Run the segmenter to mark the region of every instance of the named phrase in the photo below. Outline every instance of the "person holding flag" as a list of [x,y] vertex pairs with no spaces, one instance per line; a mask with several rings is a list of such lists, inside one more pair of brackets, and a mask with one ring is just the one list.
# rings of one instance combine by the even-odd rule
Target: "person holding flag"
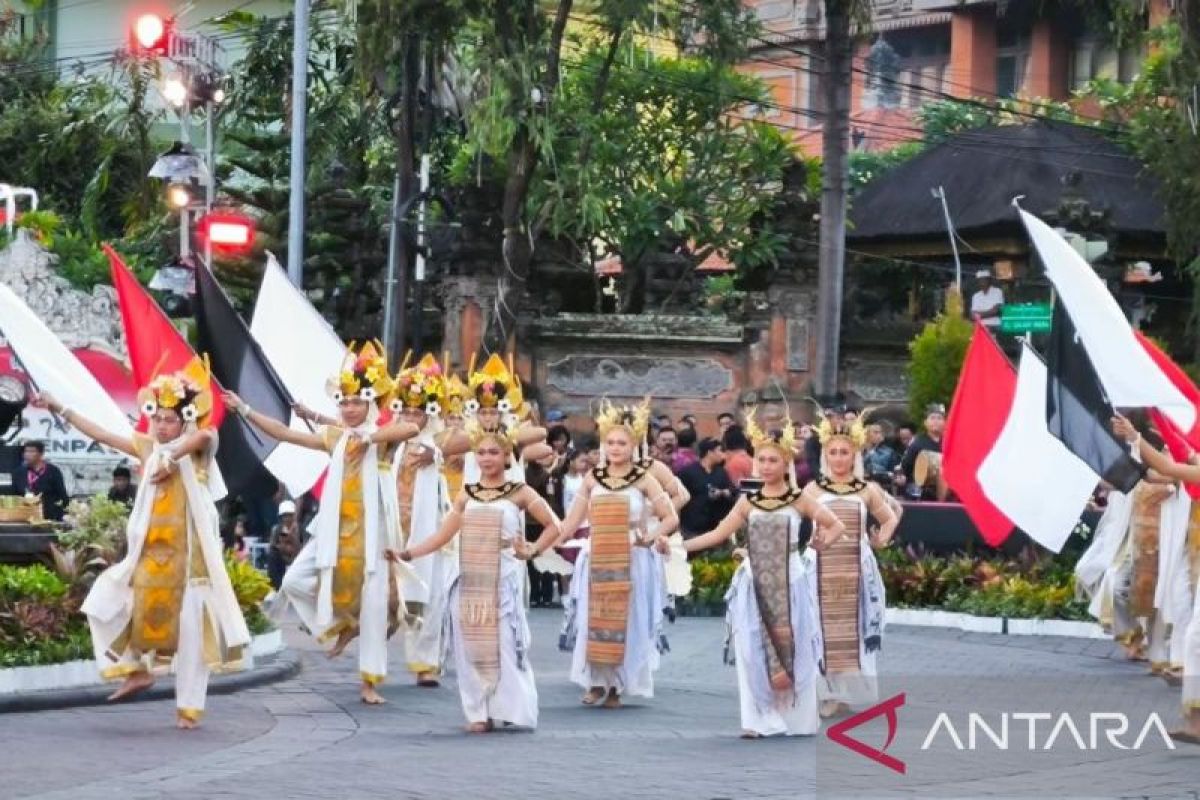
[[395,483],[391,479],[388,447],[416,437],[420,431],[414,425],[400,421],[378,427],[380,408],[389,404],[394,387],[382,345],[368,342],[356,351],[352,344],[340,373],[328,382],[328,389],[339,410],[340,421],[311,433],[298,430],[252,409],[233,392],[225,392],[225,403],[250,423],[277,440],[330,453],[331,461],[319,511],[310,528],[312,535],[285,575],[280,591],[318,641],[336,640],[329,657],[337,657],[354,638],[358,637],[362,702],[374,705],[386,702],[376,689],[387,675],[387,638],[403,620],[403,596],[396,607],[390,601],[394,582],[399,597],[400,581],[393,582],[383,551],[400,547],[401,537]]
[[175,674],[177,727],[184,729],[196,728],[204,712],[210,671],[243,669],[243,650],[251,638],[223,563],[218,515],[209,486],[218,441],[210,425],[213,402],[207,365],[196,357],[183,371],[154,378],[139,394],[140,411],[148,421],[150,434],[117,435],[43,392],[34,403],[58,415],[92,439],[140,460],[143,474],[127,524],[127,555],[98,576],[81,609],[87,616],[96,657],[103,679],[124,679],[124,684],[108,698],[117,701],[151,687],[157,675],[171,669]]
[[[1188,623],[1182,631],[1176,630],[1173,635],[1184,635],[1183,656],[1182,700],[1184,727],[1171,733],[1172,739],[1200,746],[1200,576],[1193,572],[1189,578],[1194,589],[1192,614]],[[1200,461],[1192,452],[1185,463],[1180,463],[1151,445],[1124,415],[1116,414],[1112,420],[1113,431],[1132,445],[1150,468],[1169,478],[1193,484],[1200,483]],[[1200,568],[1200,558],[1191,558],[1191,569]]]

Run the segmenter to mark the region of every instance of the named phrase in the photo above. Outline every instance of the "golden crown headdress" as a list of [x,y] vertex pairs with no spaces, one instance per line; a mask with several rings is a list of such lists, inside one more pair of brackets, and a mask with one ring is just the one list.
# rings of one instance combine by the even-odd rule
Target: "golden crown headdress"
[[752,406],[744,412],[745,433],[756,451],[760,448],[767,447],[772,447],[782,451],[790,458],[796,454],[797,448],[796,428],[790,416],[786,417],[783,425],[779,430],[766,431],[760,426],[757,420],[757,407]]
[[468,387],[457,374],[451,374],[446,377],[445,388],[445,396],[446,414],[451,415],[464,415],[465,406],[469,393]]
[[327,390],[334,401],[339,402],[345,399],[356,398],[382,405],[388,400],[394,389],[394,383],[388,371],[386,352],[381,342],[376,341],[363,343],[357,350],[354,342],[350,343],[339,374],[327,383]]
[[395,381],[395,396],[391,403],[391,409],[395,414],[405,408],[422,409],[431,416],[439,416],[444,409],[446,394],[446,383],[442,367],[433,355],[427,353],[414,367],[406,368],[411,354],[411,350],[406,356]]
[[491,428],[486,428],[473,418],[466,422],[464,430],[470,442],[471,450],[476,449],[480,443],[487,439],[492,439],[499,443],[508,453],[514,451],[517,443],[518,427],[514,425],[510,426],[503,423]]
[[211,373],[207,360],[196,356],[184,368],[172,374],[155,376],[138,394],[138,402],[142,414],[148,418],[152,416],[161,408],[176,410],[186,423],[195,423],[202,428],[208,423],[213,405],[213,397],[211,389]]
[[468,368],[468,396],[464,405],[464,411],[468,414],[473,414],[481,408],[496,408],[502,413],[521,414],[524,408],[523,392],[510,355],[510,359],[508,364],[497,354],[492,354],[479,372],[474,370],[474,355]]
[[649,427],[651,413],[650,401],[648,397],[636,405],[616,405],[605,399],[601,401],[599,412],[595,418],[599,435],[603,439],[613,428],[624,427],[630,432],[634,440],[635,445],[639,445],[645,441]]
[[856,449],[861,449],[867,441],[867,426],[866,419],[869,412],[866,410],[856,415],[854,420],[847,422],[842,416],[831,419],[824,409],[820,409],[820,422],[815,426],[818,439],[822,447],[835,438],[844,438],[849,440]]

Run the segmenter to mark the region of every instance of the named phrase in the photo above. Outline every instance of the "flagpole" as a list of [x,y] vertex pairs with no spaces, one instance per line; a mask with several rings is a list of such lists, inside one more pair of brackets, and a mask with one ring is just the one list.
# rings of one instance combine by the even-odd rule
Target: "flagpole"
[[943,211],[953,255],[955,263],[956,277],[956,288],[961,296],[962,288],[961,262],[956,240],[956,235],[948,206],[945,192],[943,187],[940,185],[935,189],[931,189],[933,196],[940,199],[941,204]]

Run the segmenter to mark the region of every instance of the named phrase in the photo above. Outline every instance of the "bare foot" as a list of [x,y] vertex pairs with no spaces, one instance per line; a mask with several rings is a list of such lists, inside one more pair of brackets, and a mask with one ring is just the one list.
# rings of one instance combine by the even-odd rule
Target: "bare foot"
[[120,700],[145,690],[152,686],[155,681],[154,676],[148,672],[138,672],[129,676],[118,689],[111,694],[107,699],[110,702]]
[[822,703],[820,709],[820,717],[826,719],[848,712],[850,707],[846,704],[838,701],[827,700]]
[[748,740],[763,738],[762,735],[752,730],[744,729],[741,733],[740,738]]
[[184,716],[177,716],[177,728],[183,730],[190,730],[198,728],[200,724],[199,720],[194,720]]
[[1182,687],[1184,680],[1183,669],[1168,668],[1160,673],[1160,676],[1166,681],[1169,686],[1176,687]]
[[374,685],[367,683],[363,683],[360,693],[361,700],[364,704],[373,705],[379,705],[386,704],[387,700],[383,696],[379,694]]
[[487,733],[493,731],[493,724],[489,721],[487,722],[478,722],[469,724],[466,729],[468,733],[477,734]]
[[348,645],[353,639],[355,635],[355,630],[348,628],[340,633],[333,647],[328,651],[327,656],[330,659],[340,656]]
[[607,697],[604,702],[603,707],[607,709],[619,709],[622,705],[619,693],[614,689],[610,689]]
[[436,688],[440,685],[437,673],[429,671],[425,671],[417,673],[417,686],[427,688]]
[[599,687],[595,687],[586,692],[580,702],[585,705],[592,706],[599,702],[605,696],[605,690]]
[[1196,745],[1200,745],[1200,730],[1183,729],[1179,729],[1168,732],[1173,741]]

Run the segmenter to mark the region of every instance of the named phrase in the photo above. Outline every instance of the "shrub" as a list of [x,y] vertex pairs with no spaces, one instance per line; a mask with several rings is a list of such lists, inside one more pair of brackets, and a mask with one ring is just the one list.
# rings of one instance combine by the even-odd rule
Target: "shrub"
[[949,404],[956,388],[964,359],[973,331],[972,324],[962,316],[962,297],[955,290],[948,290],[945,311],[928,323],[909,345],[911,357],[908,367],[910,410],[911,418],[919,420],[924,418],[926,406],[931,403]]
[[272,590],[269,577],[248,563],[237,559],[228,551],[225,556],[225,565],[236,597],[251,634],[260,634],[272,629],[272,625],[262,609],[262,603]]

